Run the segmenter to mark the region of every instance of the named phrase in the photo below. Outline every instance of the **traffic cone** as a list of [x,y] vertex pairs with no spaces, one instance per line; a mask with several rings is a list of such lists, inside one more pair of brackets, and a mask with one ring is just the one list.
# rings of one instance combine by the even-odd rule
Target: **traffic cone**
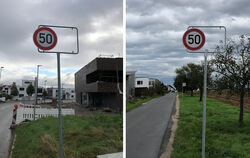
[[13,117],[12,122],[10,126],[10,129],[14,129],[16,126],[16,121],[17,109],[18,107],[16,103],[14,106],[13,113]]

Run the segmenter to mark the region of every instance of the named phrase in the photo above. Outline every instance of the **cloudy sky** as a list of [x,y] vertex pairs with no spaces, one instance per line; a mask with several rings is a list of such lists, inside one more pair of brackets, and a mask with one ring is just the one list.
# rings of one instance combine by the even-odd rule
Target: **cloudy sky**
[[[80,51],[78,55],[61,55],[61,62],[62,82],[65,87],[74,87],[74,73],[93,59],[101,54],[106,55],[122,56],[122,40],[123,36],[122,21],[123,16],[122,13],[122,0],[106,0],[104,1],[96,0],[24,0],[20,1],[16,0],[5,0],[0,2],[0,19],[1,23],[0,28],[0,66],[4,67],[0,83],[9,84],[13,82],[20,84],[22,79],[33,79],[36,75],[36,68],[38,64],[43,65],[40,69],[39,81],[39,85],[45,84],[44,80],[47,80],[47,86],[57,86],[57,65],[56,54],[44,54],[38,53],[36,46],[34,45],[32,37],[34,32],[40,24],[54,25],[73,26],[78,27],[79,31],[79,37]],[[58,39],[68,44],[75,39],[75,34],[70,34],[64,39]],[[63,49],[63,47],[58,47],[58,50]]]
[[[243,34],[250,35],[250,0],[209,0],[209,1],[193,0],[127,0],[127,29],[126,34],[127,38],[126,42],[127,56],[126,54],[127,62],[127,71],[137,71],[136,76],[154,77],[158,78],[165,83],[172,84],[175,76],[175,69],[188,63],[193,62],[199,64],[204,59],[203,54],[195,54],[187,53],[182,43],[182,37],[188,26],[193,25],[224,25],[227,29],[227,37],[233,37]],[[221,32],[217,31],[219,35]]]

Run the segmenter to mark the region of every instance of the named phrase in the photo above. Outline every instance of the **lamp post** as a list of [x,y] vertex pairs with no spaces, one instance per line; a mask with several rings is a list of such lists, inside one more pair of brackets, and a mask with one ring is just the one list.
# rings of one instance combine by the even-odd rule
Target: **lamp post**
[[43,81],[45,82],[45,89],[46,91],[46,86],[47,80]]
[[0,70],[0,80],[1,78],[2,69],[5,67],[1,67]]
[[37,98],[38,88],[38,81],[39,71],[39,67],[43,65],[37,65],[37,76],[35,80],[35,85],[36,83],[35,90],[35,95],[34,108],[34,121],[35,119],[35,115],[37,102]]

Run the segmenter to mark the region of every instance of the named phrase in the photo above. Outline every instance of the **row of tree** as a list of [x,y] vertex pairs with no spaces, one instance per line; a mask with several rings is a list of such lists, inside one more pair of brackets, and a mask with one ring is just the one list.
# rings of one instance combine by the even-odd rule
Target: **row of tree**
[[[211,59],[208,63],[208,79],[207,77],[208,85],[209,89],[216,89],[220,94],[223,89],[228,89],[231,94],[236,93],[240,94],[240,109],[239,122],[242,123],[243,121],[243,113],[244,99],[247,90],[249,98],[250,71],[249,73],[250,65],[250,38],[244,35],[241,35],[238,40],[233,40],[229,39],[226,48],[217,47],[217,53],[213,54]],[[175,79],[174,84],[178,91],[182,91],[182,83],[184,82],[188,85],[183,89],[190,91],[190,95],[193,96],[193,90],[199,89],[200,95],[200,101],[202,100],[203,84],[203,78],[204,70],[203,72],[204,64],[199,65],[199,64],[190,63],[185,66],[176,69],[176,73],[177,75]]]
[[[15,82],[13,82],[11,86],[11,95],[14,96],[18,96],[19,93]],[[30,85],[27,87],[26,92],[29,96],[32,96],[33,93],[34,95],[35,89],[34,87],[31,82]],[[43,96],[46,96],[47,94],[46,90],[43,91]],[[2,90],[2,87],[1,88]]]
[[137,93],[134,95],[139,96],[148,96],[159,95],[163,95],[167,93],[168,93],[168,89],[167,88],[164,84],[163,82],[155,82],[155,83],[154,87],[139,89],[137,89],[135,93]]

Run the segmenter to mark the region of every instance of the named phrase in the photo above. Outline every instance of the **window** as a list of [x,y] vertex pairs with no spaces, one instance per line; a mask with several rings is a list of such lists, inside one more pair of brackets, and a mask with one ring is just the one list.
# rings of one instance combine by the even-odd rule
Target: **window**
[[30,82],[28,81],[23,82],[26,84],[30,84]]
[[112,82],[116,83],[117,81],[117,75],[120,83],[121,82],[122,82],[123,77],[123,73],[122,71],[118,71],[118,76],[117,73],[115,70],[111,71],[104,71],[98,70],[96,71],[86,75],[86,81],[87,83],[91,83],[99,81],[108,82]]
[[25,95],[23,94],[19,94],[19,97],[23,97]]
[[143,83],[143,81],[137,81],[137,85],[142,85]]
[[71,94],[71,98],[74,98],[73,94],[72,96]]
[[20,91],[24,91],[24,88],[19,88]]
[[8,90],[8,88],[5,88],[5,90]]
[[71,93],[74,93],[74,90],[72,90]]

